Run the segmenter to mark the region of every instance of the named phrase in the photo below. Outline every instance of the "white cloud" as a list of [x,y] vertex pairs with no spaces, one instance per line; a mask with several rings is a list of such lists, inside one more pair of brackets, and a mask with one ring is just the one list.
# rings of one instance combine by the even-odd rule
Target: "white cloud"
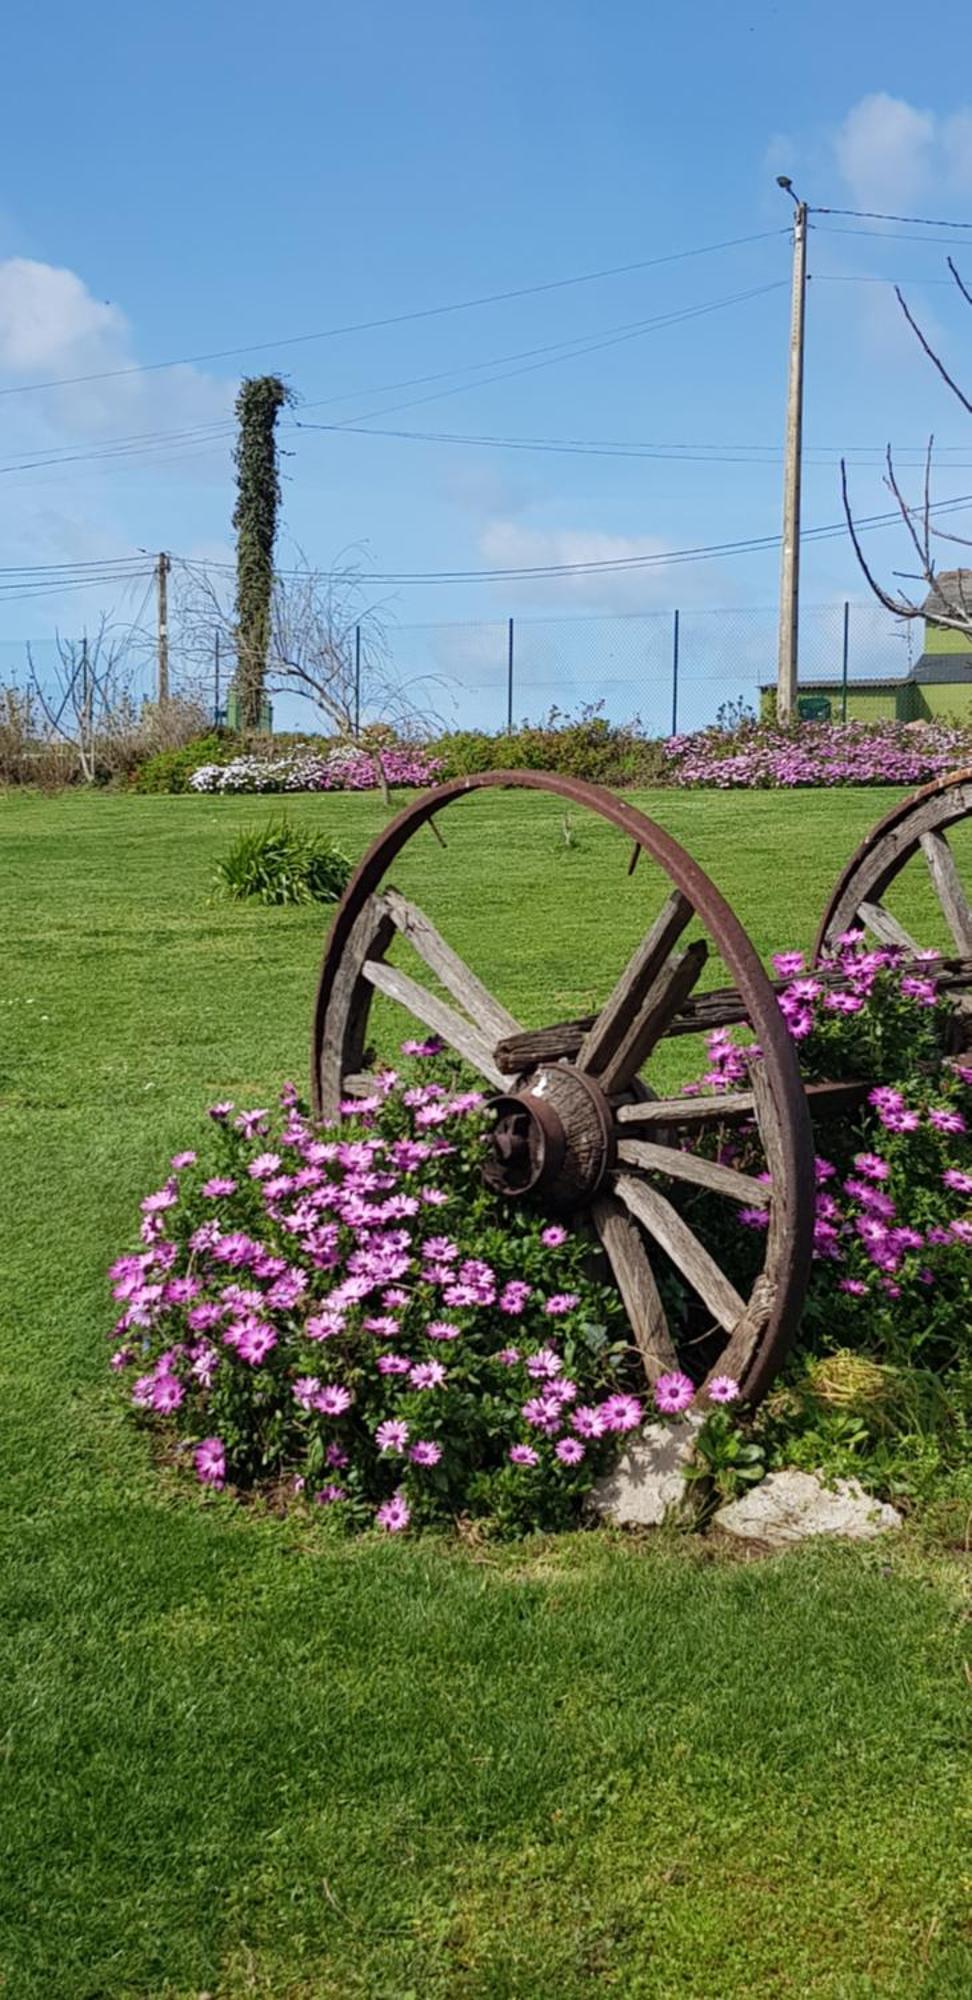
[[[507,518],[490,521],[481,533],[479,545],[482,556],[492,566],[505,569],[627,561],[647,557],[664,557],[671,545],[656,535],[619,535],[591,529],[536,529]],[[657,608],[675,602],[673,574],[662,560],[648,566],[502,583],[503,595],[545,603],[583,605],[591,609],[620,612]]]
[[916,109],[904,101],[879,92],[862,98],[848,113],[835,139],[837,164],[854,200],[864,207],[887,208],[913,201],[924,191],[933,170],[936,121],[933,115]]
[[[234,385],[191,366],[143,371],[130,324],[121,308],[96,296],[77,272],[32,258],[13,256],[0,260],[0,388],[4,390],[4,447],[0,459],[0,532],[7,562],[82,561],[120,553],[153,538],[176,539],[170,525],[171,477],[183,485],[228,476]],[[56,618],[62,608],[54,596],[30,600],[30,613],[11,610],[12,617]],[[60,386],[33,392],[31,385],[48,381]],[[213,441],[210,427],[227,426]],[[182,510],[183,534],[191,533]]]
[[20,375],[77,364],[86,356],[98,364],[110,354],[120,356],[128,334],[124,317],[113,305],[96,301],[80,278],[72,271],[17,256],[0,263],[0,368]]
[[948,115],[922,109],[883,91],[864,96],[850,109],[835,136],[834,149],[838,168],[850,195],[858,206],[879,210],[897,209],[924,198],[933,192],[958,197],[972,192],[972,109],[963,107]]

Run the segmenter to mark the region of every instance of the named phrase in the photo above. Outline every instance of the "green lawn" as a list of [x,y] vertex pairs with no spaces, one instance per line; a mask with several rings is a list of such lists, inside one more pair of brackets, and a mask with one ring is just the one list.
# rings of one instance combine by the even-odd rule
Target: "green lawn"
[[[106,1378],[104,1265],[130,1237],[137,1201],[217,1092],[261,1102],[287,1074],[302,1080],[322,915],[209,907],[212,859],[269,808],[253,801],[12,796],[3,801],[3,1316],[0,1481],[0,1991],[15,2000],[547,2000],[579,2000],[598,1986],[634,1999],[940,2000],[972,1989],[972,1955],[962,1928],[960,1798],[964,1778],[963,1561],[909,1542],[874,1549],[810,1548],[770,1562],[719,1559],[695,1539],[639,1543],[602,1534],[479,1553],[440,1543],[329,1543],[323,1524],[270,1518],[160,1478]],[[394,872],[471,962],[530,1023],[583,1007],[608,987],[659,888],[610,833],[575,822],[569,849],[554,801],[497,796],[464,804]],[[808,941],[839,862],[893,795],[660,794],[643,800],[725,888],[761,950]],[[363,797],[290,802],[293,816],[333,830],[354,855],[383,819],[380,803]]]

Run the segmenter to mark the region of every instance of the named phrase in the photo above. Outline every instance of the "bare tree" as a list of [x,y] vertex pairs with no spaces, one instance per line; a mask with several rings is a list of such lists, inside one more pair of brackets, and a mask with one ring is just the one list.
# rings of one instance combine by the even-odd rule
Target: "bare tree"
[[[364,575],[352,551],[330,571],[316,570],[298,549],[296,566],[274,577],[266,682],[271,693],[289,693],[309,702],[327,731],[349,741],[359,733],[362,721],[381,722],[401,734],[411,735],[440,723],[430,699],[433,688],[445,684],[430,674],[399,681],[393,670],[381,603],[370,600]],[[176,594],[183,656],[194,660],[197,670],[214,657],[216,637],[231,659],[236,652],[236,633],[228,580],[203,566],[183,562]]]
[[88,783],[94,782],[99,734],[115,732],[120,725],[135,729],[138,721],[130,683],[121,670],[126,649],[121,641],[113,637],[106,617],[102,616],[93,639],[67,640],[56,634],[57,664],[45,686],[37,673],[31,648],[27,646],[28,684],[50,738],[71,746],[78,758],[82,778]]
[[68,639],[56,635],[56,665],[42,678],[27,644],[28,677],[25,691],[4,690],[3,715],[9,732],[16,721],[27,768],[47,751],[61,779],[78,775],[88,784],[98,776],[132,769],[145,756],[181,746],[206,729],[207,713],[192,683],[185,681],[180,691],[161,703],[138,699],[139,662],[131,647],[133,628],[114,627],[105,615],[92,638]]
[[[931,497],[931,485],[934,439],[930,436],[925,458],[921,500],[916,506],[907,501],[896,469],[891,446],[887,447],[885,483],[900,514],[918,565],[912,579],[923,583],[928,594],[920,604],[905,591],[894,591],[880,582],[865,557],[850,501],[846,461],[840,460],[844,514],[859,565],[876,599],[897,617],[908,620],[930,617],[934,624],[972,636],[972,568],[938,569],[933,544],[939,541],[966,548],[972,547],[972,541],[936,527],[933,517],[936,510]],[[960,387],[914,317],[899,287],[894,290],[906,321],[933,366],[967,413],[972,415],[972,402]],[[972,308],[972,295],[950,256],[946,263],[963,300]]]

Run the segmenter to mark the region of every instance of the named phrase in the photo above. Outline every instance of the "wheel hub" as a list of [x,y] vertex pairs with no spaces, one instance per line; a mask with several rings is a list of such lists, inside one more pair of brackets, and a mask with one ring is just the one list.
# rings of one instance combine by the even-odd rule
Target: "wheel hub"
[[490,1188],[512,1200],[536,1193],[552,1206],[567,1210],[590,1200],[616,1162],[613,1116],[607,1099],[591,1076],[565,1063],[540,1066],[516,1091],[493,1097],[487,1106],[496,1115],[482,1177]]

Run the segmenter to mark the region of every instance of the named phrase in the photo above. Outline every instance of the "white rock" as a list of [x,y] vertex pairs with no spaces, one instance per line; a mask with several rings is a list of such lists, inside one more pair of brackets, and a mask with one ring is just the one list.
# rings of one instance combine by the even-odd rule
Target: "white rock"
[[603,1517],[618,1525],[657,1526],[683,1509],[686,1499],[685,1469],[690,1459],[700,1418],[684,1418],[668,1424],[652,1423],[633,1434],[625,1451],[613,1470],[594,1485],[591,1496],[592,1506]]
[[777,1471],[716,1513],[713,1525],[732,1535],[780,1546],[823,1534],[862,1540],[901,1526],[901,1517],[894,1508],[867,1495],[856,1480],[839,1480],[830,1488],[816,1475],[796,1470]]

